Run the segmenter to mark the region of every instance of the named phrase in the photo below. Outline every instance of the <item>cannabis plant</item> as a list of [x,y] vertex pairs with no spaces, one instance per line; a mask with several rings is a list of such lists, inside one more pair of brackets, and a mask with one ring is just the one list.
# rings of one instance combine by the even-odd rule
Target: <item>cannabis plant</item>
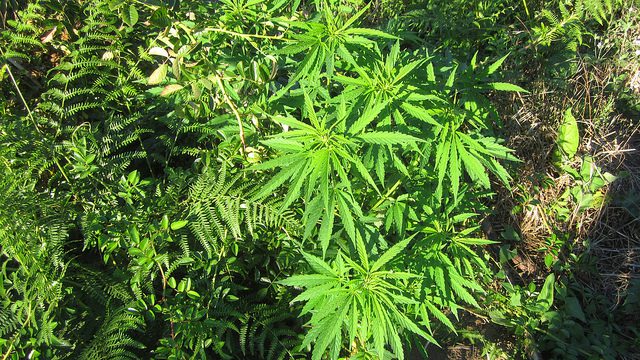
[[497,79],[504,58],[457,61],[406,39],[402,31],[385,32],[367,22],[371,5],[342,1],[230,0],[207,2],[70,1],[64,4],[43,0],[28,6],[7,24],[15,31],[2,34],[2,120],[0,124],[0,189],[0,350],[5,358],[168,358],[278,359],[403,358],[410,347],[422,348],[457,330],[458,312],[479,306],[492,273],[483,247],[494,243],[481,237],[476,218],[487,209],[482,203],[494,186],[510,187],[509,165],[518,160],[493,129],[500,120],[488,97],[496,91],[524,92],[522,88]]

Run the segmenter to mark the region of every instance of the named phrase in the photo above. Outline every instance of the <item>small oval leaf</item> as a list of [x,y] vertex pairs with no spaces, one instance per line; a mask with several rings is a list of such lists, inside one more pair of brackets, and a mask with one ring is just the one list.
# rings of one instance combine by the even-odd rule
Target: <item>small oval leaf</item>
[[129,27],[133,26],[137,23],[139,18],[137,10],[133,4],[131,4],[128,9],[124,9],[122,13],[122,18],[123,22],[127,24]]
[[165,78],[167,73],[168,65],[166,64],[162,64],[151,74],[148,80],[148,84],[151,85],[155,85],[161,83]]
[[182,85],[176,84],[170,84],[165,87],[160,94],[160,96],[165,97],[169,95],[182,89],[183,87]]
[[167,57],[169,57],[169,56],[168,52],[164,49],[160,47],[153,47],[149,50],[149,54],[152,55]]
[[188,221],[189,220],[179,220],[181,221],[176,221],[171,223],[170,228],[175,231],[180,229],[187,225]]

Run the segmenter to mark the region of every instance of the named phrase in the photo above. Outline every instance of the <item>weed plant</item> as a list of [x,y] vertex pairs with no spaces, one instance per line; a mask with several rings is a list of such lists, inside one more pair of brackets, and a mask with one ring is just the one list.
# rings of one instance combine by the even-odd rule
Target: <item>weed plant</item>
[[[541,94],[536,81],[541,77],[558,89],[569,89],[577,58],[601,28],[620,26],[618,19],[626,4],[613,0],[531,2],[485,1],[362,2],[354,0],[223,0],[215,2],[77,0],[63,1],[3,2],[0,44],[0,259],[0,353],[4,359],[218,359],[382,359],[427,358],[434,347],[462,339],[482,345],[482,356],[612,358],[629,355],[638,343],[638,329],[617,322],[637,305],[637,279],[629,283],[624,305],[607,319],[597,313],[611,304],[607,296],[597,297],[582,280],[590,253],[575,243],[577,220],[610,202],[605,190],[625,175],[605,167],[585,151],[579,123],[587,107],[583,103],[552,105],[561,108],[547,152],[549,169],[570,179],[570,185],[545,212],[553,215],[552,232],[537,249],[545,269],[526,279],[513,264],[525,257],[525,247],[512,244],[521,234],[505,218],[497,235],[491,225],[507,192],[522,197],[510,212],[516,218],[536,205],[522,174],[532,154],[522,153],[504,124],[513,104]],[[506,334],[515,335],[510,354],[464,321],[470,316],[490,321]],[[633,93],[614,86],[606,89],[612,98],[635,99]]]

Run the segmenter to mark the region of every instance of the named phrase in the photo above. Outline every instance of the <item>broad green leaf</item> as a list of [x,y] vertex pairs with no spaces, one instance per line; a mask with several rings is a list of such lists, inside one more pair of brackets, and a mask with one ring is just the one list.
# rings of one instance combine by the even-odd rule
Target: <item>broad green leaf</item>
[[154,47],[153,47],[149,50],[149,54],[168,58],[169,56],[168,52],[163,48],[156,46]]
[[131,27],[135,25],[138,21],[138,12],[137,10],[133,4],[132,4],[127,8],[123,9],[121,16],[124,23]]
[[189,220],[179,220],[181,221],[176,221],[171,223],[170,226],[171,230],[175,231],[180,229],[187,225],[188,221]]
[[556,142],[558,147],[562,152],[565,155],[569,158],[573,158],[577,151],[580,139],[577,121],[572,114],[571,108],[568,108],[565,112],[563,122],[559,129]]
[[586,322],[586,318],[581,306],[577,298],[572,296],[569,296],[564,299],[565,304],[565,308],[568,314],[571,316],[584,322]]
[[541,305],[544,311],[548,311],[553,304],[554,296],[555,274],[551,273],[553,274],[548,275],[545,281],[541,290],[536,299],[537,303]]
[[156,85],[162,82],[165,78],[167,74],[168,66],[167,64],[161,64],[157,69],[152,72],[148,79],[148,84],[151,85]]
[[136,226],[134,225],[133,225],[128,228],[128,232],[131,239],[133,243],[137,243],[136,244],[140,242],[140,235]]
[[182,89],[183,87],[182,85],[176,84],[171,84],[166,86],[165,86],[161,93],[160,92],[160,96],[165,97],[170,95]]

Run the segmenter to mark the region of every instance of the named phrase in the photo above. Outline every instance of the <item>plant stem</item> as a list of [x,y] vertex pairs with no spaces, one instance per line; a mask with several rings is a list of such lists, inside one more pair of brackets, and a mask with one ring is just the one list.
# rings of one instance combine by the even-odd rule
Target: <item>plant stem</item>
[[27,103],[22,93],[19,88],[10,68],[6,63],[4,66],[17,92],[27,111],[29,116],[32,121],[35,128],[37,132],[41,134],[41,132],[37,125],[37,124]]
[[235,105],[231,100],[226,92],[220,76],[216,76],[215,78],[218,85],[223,96],[224,101],[228,104],[236,118],[238,123],[239,129],[239,134],[240,138],[243,148],[243,153],[246,152],[246,145],[244,135],[244,131],[243,126],[242,119]]
[[378,207],[388,198],[392,195],[402,182],[403,178],[402,178],[398,180],[397,181],[378,202],[375,203],[371,209],[372,210],[376,209]]

